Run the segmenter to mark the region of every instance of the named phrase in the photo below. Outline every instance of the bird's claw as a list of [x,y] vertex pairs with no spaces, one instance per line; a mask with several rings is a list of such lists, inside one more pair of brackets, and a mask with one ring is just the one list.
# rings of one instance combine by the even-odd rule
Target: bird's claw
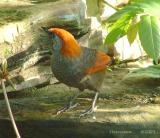
[[63,108],[58,111],[57,114],[58,115],[69,110],[74,108],[78,106],[79,104],[80,103],[76,103],[74,104],[70,104]]
[[83,117],[87,115],[92,114],[97,110],[97,106],[93,107],[91,107],[85,111],[86,112],[81,113],[79,117]]

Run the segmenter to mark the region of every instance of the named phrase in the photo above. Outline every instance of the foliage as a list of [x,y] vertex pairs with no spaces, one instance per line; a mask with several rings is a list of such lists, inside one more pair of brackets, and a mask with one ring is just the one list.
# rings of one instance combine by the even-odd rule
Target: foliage
[[24,20],[22,19],[27,18],[30,13],[28,11],[22,10],[18,7],[13,7],[12,9],[10,8],[1,8],[0,11],[0,26],[10,22],[19,21]]
[[145,51],[150,57],[154,59],[156,63],[158,63],[158,59],[160,56],[160,23],[158,17],[160,17],[160,11],[159,13],[160,5],[160,1],[158,0],[130,0],[130,3],[126,6],[118,11],[107,19],[106,22],[110,25],[109,29],[109,33],[105,39],[105,43],[109,44],[113,44],[115,42],[120,38],[125,35],[127,35],[128,40],[130,44],[132,44],[137,34],[138,33],[141,43],[142,46]]
[[158,19],[154,16],[153,16],[143,15],[145,16],[141,16],[141,21],[140,19],[139,27],[138,32],[139,30],[139,36],[142,46],[148,55],[155,60],[159,58],[160,48],[160,27],[158,23]]

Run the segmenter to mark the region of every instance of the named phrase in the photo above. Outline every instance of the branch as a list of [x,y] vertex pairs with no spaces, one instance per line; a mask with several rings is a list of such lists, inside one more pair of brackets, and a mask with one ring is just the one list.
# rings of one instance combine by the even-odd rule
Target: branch
[[120,10],[118,8],[112,5],[106,1],[104,0],[101,1],[110,7],[117,11]]
[[5,82],[4,84],[5,80],[6,79],[2,79],[1,82],[3,90],[3,92],[5,99],[8,111],[12,124],[17,137],[17,138],[21,138],[21,137],[19,133],[18,129],[15,122],[12,111],[11,110],[10,104],[8,98],[5,86]]
[[118,65],[121,64],[127,63],[134,62],[141,60],[147,59],[148,58],[147,54],[146,56],[142,56],[135,59],[128,59],[121,61],[119,61]]

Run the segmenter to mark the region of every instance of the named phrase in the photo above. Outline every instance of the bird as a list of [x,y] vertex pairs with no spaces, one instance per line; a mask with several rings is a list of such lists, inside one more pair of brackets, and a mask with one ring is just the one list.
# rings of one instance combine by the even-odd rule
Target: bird
[[[96,104],[102,83],[105,77],[106,67],[110,65],[112,62],[112,58],[104,52],[99,50],[81,46],[70,32],[64,29],[60,28],[48,28],[47,31],[52,41],[52,45],[51,49],[52,53],[51,58],[51,69],[54,75],[60,83],[63,83],[70,87],[78,88],[79,92],[76,93],[70,101],[69,104],[62,109],[57,112],[57,114],[59,114],[77,106],[77,102],[75,105],[74,103],[76,98],[86,89],[93,91],[95,94],[91,106],[86,110],[80,114],[80,117],[91,114],[95,112],[97,108]],[[43,28],[45,31],[47,30]]]

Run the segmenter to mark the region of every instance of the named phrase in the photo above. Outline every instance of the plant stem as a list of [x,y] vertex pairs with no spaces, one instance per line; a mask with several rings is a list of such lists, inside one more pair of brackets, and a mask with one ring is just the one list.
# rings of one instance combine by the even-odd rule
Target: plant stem
[[9,79],[6,80],[10,83],[10,84],[13,89],[16,90],[16,88],[13,82]]
[[18,129],[15,122],[12,111],[11,110],[10,104],[8,98],[5,86],[5,82],[4,84],[5,80],[6,79],[2,79],[1,81],[4,95],[7,107],[10,118],[15,132],[17,137],[17,138],[21,138],[20,134],[19,133]]
[[108,1],[102,0],[105,4],[117,11],[119,10],[119,9],[107,2]]

